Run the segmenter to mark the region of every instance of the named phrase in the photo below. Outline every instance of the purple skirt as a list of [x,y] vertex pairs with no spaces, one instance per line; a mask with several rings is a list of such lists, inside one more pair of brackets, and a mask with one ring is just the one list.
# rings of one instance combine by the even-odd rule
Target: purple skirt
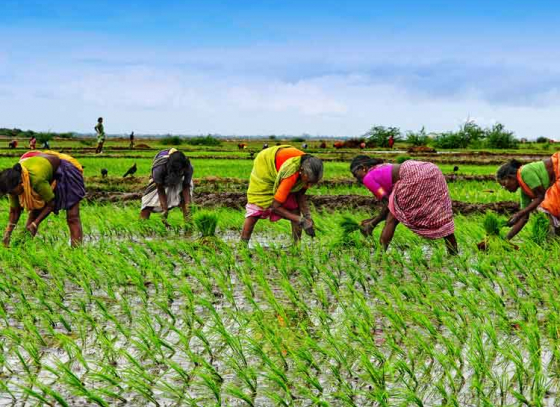
[[67,210],[71,208],[85,197],[86,193],[83,176],[81,172],[76,167],[66,160],[61,160],[60,164],[54,175],[54,179],[56,180],[56,186],[54,190],[55,198],[55,206],[54,210],[55,214],[58,214],[60,210]]

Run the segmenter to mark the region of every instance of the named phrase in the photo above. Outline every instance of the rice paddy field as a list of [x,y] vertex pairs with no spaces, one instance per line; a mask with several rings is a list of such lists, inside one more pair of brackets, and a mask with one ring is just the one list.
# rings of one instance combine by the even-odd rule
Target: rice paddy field
[[[85,238],[83,246],[71,250],[64,214],[44,221],[35,240],[28,237],[20,220],[9,249],[0,249],[0,406],[554,406],[560,404],[560,250],[555,239],[537,237],[537,216],[510,245],[488,234],[488,210],[496,214],[496,225],[515,209],[519,197],[500,188],[493,178],[499,162],[505,162],[513,153],[486,154],[463,152],[413,158],[436,162],[446,175],[454,207],[460,255],[449,258],[442,241],[427,241],[399,225],[390,249],[384,254],[378,244],[381,226],[367,239],[357,231],[344,236],[341,221],[371,218],[380,208],[366,190],[351,180],[348,161],[359,151],[316,151],[325,158],[325,181],[310,192],[317,238],[304,237],[299,247],[291,244],[289,222],[258,222],[249,247],[239,242],[246,186],[252,163],[247,151],[237,151],[237,141],[218,148],[185,148],[195,167],[194,223],[185,224],[179,210],[171,211],[167,229],[157,214],[147,221],[139,221],[139,198],[148,180],[152,157],[162,146],[146,140],[151,149],[130,150],[109,141],[107,150],[98,157],[80,142],[61,142],[61,147],[84,163],[88,196],[81,209]],[[195,220],[217,214],[217,232],[203,238]],[[0,169],[13,165],[25,150],[0,149]],[[518,159],[535,160],[553,152],[516,151]],[[0,224],[8,223],[8,202],[0,200]],[[124,172],[135,162],[139,170],[134,178],[122,179]],[[373,152],[391,161],[403,153]],[[486,238],[488,250],[479,252],[477,244]],[[102,167],[110,172],[106,180],[99,176]],[[263,142],[254,142],[256,152]]]

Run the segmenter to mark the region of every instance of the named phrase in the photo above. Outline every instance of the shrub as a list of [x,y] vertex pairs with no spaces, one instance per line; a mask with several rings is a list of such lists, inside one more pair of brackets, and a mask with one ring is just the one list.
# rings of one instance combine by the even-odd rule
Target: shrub
[[296,142],[305,142],[306,140],[305,138],[301,137],[295,137],[291,139],[291,141]]
[[389,137],[393,136],[394,141],[400,140],[401,133],[399,128],[395,127],[373,126],[364,136],[367,140],[368,146],[389,147]]
[[185,139],[186,144],[192,145],[211,146],[218,146],[222,144],[221,140],[217,139],[217,138],[210,135],[206,135],[208,136],[199,136]]
[[402,155],[397,157],[395,161],[399,164],[401,164],[408,160],[409,160],[412,158],[409,156]]
[[169,135],[165,137],[164,136],[161,140],[161,143],[164,145],[172,145],[177,146],[182,144],[183,140],[178,136],[173,136]]
[[438,148],[450,149],[459,148],[464,148],[468,147],[468,140],[463,137],[463,136],[456,132],[445,132],[439,134],[434,140],[434,146]]
[[44,143],[53,139],[53,134],[51,133],[40,132],[35,134],[36,138],[39,143]]
[[439,148],[453,149],[460,148],[466,148],[472,145],[480,142],[485,138],[486,134],[485,130],[472,121],[467,121],[458,132],[444,132],[437,136],[434,142],[434,145]]
[[429,138],[426,133],[424,127],[422,127],[420,131],[416,132],[411,131],[407,132],[406,141],[408,143],[413,146],[425,146],[429,143]]
[[486,145],[491,148],[500,149],[514,149],[518,147],[519,141],[514,137],[514,133],[504,129],[504,125],[497,123],[490,129],[486,130]]

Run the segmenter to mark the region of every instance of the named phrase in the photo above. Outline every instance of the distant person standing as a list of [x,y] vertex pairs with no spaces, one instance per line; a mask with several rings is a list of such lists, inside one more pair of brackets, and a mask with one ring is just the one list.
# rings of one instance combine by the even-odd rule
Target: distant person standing
[[14,149],[17,148],[18,142],[18,141],[14,139],[15,140],[13,140],[9,143],[9,147],[10,149]]
[[42,147],[42,149],[50,149],[50,146],[49,141],[45,139],[43,142]]
[[98,154],[102,152],[104,141],[105,143],[105,135],[103,123],[103,118],[99,116],[97,125],[94,128],[96,132],[97,136],[97,143],[96,154]]
[[129,148],[132,149],[134,148],[134,131],[132,131],[129,137],[130,141],[130,144]]
[[393,149],[394,143],[395,142],[393,134],[392,136],[391,134],[388,141],[388,145],[390,149]]
[[29,149],[34,150],[36,149],[36,144],[37,140],[35,136],[32,136],[29,142]]

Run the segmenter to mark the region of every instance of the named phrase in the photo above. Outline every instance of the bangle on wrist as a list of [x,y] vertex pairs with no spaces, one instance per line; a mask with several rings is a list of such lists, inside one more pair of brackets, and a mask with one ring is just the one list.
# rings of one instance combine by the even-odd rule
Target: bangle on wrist
[[14,228],[17,224],[16,223],[8,222],[8,226],[14,226]]
[[38,227],[36,223],[35,222],[31,222],[31,225],[36,229],[38,229]]

